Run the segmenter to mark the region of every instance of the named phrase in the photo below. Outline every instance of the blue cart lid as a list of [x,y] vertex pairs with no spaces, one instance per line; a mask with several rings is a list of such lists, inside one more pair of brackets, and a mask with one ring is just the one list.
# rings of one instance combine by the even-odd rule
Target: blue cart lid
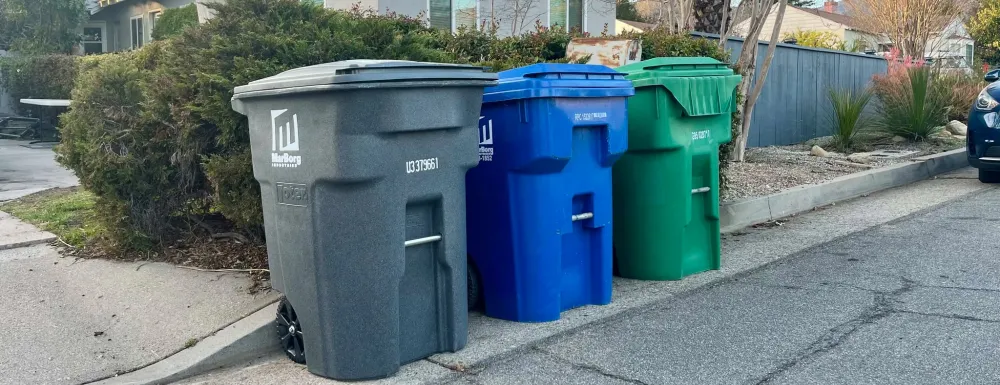
[[581,64],[535,64],[498,73],[499,85],[487,88],[484,95],[484,103],[499,102],[511,100],[533,98],[588,98],[611,97],[626,97],[634,95],[634,89],[631,81],[625,79],[624,75],[606,66]]

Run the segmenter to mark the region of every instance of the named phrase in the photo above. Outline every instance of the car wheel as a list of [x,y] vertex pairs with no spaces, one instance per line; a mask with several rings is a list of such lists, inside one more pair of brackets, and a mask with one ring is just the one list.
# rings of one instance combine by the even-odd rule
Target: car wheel
[[282,298],[278,307],[276,319],[276,327],[282,348],[288,358],[297,363],[302,364],[306,362],[304,351],[304,347],[303,334],[300,323],[292,306],[287,299]]
[[991,171],[979,169],[979,180],[983,183],[987,183],[991,184],[996,183],[1000,183],[1000,172],[996,171]]
[[470,258],[468,263],[467,274],[468,298],[468,306],[469,310],[478,310],[483,304],[483,296],[481,278],[478,270]]

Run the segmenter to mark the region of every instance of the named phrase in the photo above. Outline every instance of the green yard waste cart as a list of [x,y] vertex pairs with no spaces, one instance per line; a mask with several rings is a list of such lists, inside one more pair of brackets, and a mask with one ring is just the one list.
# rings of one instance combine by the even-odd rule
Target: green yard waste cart
[[618,274],[622,277],[647,280],[678,280],[688,275],[720,268],[721,250],[719,219],[719,146],[731,140],[731,114],[736,108],[735,90],[741,79],[726,64],[710,58],[698,57],[657,58],[617,68],[635,85],[636,93],[628,102],[628,150],[613,168],[613,196],[615,257]]

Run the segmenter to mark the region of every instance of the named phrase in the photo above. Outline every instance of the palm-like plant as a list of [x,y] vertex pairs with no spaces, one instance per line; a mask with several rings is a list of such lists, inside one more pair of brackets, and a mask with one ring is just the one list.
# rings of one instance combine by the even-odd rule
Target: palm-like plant
[[832,106],[832,112],[831,119],[834,130],[833,134],[834,144],[838,151],[845,152],[855,147],[860,135],[864,133],[871,127],[873,122],[871,118],[866,112],[867,107],[874,95],[872,91],[866,89],[860,92],[855,92],[850,89],[835,90],[831,88],[827,93]]
[[879,127],[890,135],[896,135],[917,141],[925,139],[938,132],[947,122],[947,110],[948,104],[947,97],[933,84],[935,76],[932,70],[927,67],[913,67],[901,71],[897,74],[890,74],[886,79],[876,80],[876,93],[880,100],[878,111],[880,116]]

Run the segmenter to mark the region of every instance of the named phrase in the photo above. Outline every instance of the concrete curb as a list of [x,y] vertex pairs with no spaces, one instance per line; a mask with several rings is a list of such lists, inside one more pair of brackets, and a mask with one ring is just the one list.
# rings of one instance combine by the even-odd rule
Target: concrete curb
[[274,320],[278,303],[273,303],[205,338],[192,347],[180,351],[153,364],[133,372],[91,383],[95,385],[153,385],[166,384],[224,367],[281,351],[274,328]]
[[44,231],[13,216],[5,212],[0,211],[0,250],[6,250],[51,243],[57,240],[57,236],[49,232]]
[[821,184],[794,187],[768,196],[748,199],[725,204],[720,207],[720,220],[723,233],[732,232],[743,228],[800,213],[841,201],[927,179],[940,174],[969,166],[965,148],[913,159],[912,162],[843,176]]

